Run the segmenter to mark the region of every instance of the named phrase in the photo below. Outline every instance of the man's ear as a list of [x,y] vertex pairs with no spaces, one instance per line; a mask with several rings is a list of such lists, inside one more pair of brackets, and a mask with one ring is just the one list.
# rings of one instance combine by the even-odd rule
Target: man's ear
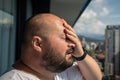
[[42,42],[42,39],[38,36],[33,36],[32,41],[32,45],[35,50],[40,52],[41,50],[42,43],[41,45]]

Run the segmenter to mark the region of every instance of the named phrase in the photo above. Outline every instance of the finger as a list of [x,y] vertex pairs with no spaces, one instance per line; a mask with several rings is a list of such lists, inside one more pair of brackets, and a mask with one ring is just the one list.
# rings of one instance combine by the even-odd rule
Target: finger
[[74,43],[76,44],[76,42],[77,38],[74,38],[76,37],[69,34],[66,34],[66,37]]
[[65,29],[65,33],[75,37],[76,39],[77,37],[77,35],[71,31],[67,29]]
[[70,25],[66,24],[64,24],[65,28],[75,33],[75,32],[71,27]]
[[73,32],[75,32],[69,24],[67,24],[67,22],[63,19],[62,19],[64,24],[63,24],[65,28],[66,28],[72,31]]

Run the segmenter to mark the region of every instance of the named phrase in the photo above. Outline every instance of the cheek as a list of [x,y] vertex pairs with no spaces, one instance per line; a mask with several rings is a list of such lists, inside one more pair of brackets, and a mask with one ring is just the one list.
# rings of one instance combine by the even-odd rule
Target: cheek
[[65,52],[67,49],[67,43],[63,40],[58,39],[54,39],[53,44],[51,45],[56,51],[64,53],[62,52]]

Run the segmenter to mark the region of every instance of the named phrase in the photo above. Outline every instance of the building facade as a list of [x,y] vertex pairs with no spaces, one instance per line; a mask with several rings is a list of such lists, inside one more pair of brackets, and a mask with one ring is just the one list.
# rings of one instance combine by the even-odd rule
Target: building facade
[[106,76],[115,75],[120,73],[120,25],[108,25],[106,28],[105,32],[106,32],[105,36],[106,36],[105,40],[106,38],[106,43],[105,41],[106,44],[106,48],[105,46],[106,52],[105,67],[105,74]]

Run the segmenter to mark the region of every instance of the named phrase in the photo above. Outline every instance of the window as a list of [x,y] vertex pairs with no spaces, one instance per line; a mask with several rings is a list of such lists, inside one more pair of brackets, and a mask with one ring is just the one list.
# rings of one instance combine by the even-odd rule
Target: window
[[14,50],[15,46],[15,24],[14,11],[15,9],[14,4],[14,0],[0,0],[0,75],[6,71],[11,68],[11,66],[14,62],[15,48]]

